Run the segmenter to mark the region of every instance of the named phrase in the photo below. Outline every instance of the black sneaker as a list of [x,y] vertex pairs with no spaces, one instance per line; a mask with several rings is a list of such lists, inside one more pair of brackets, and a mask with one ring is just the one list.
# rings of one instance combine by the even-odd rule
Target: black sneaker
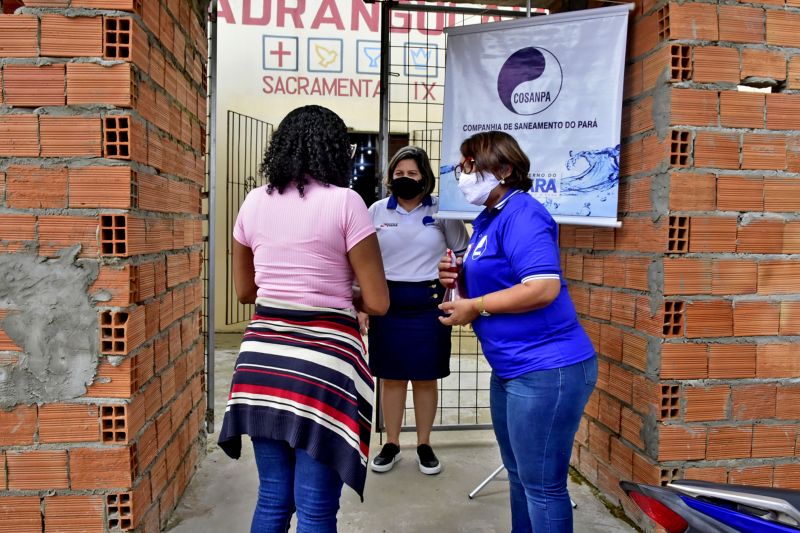
[[387,472],[393,468],[394,464],[400,460],[400,448],[396,444],[388,442],[384,445],[380,453],[371,461],[371,469],[376,472]]
[[441,470],[441,465],[435,454],[430,446],[426,444],[422,444],[417,447],[418,462],[420,471],[424,474],[431,475],[438,474]]

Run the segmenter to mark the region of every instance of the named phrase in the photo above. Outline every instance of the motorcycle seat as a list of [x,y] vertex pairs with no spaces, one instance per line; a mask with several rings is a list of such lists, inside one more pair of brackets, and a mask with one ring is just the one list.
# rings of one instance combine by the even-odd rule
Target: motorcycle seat
[[679,490],[681,486],[686,487],[693,487],[699,489],[718,489],[745,495],[751,495],[755,497],[762,496],[783,500],[792,505],[800,514],[800,491],[776,488],[715,483],[697,480],[682,480],[678,481],[673,481],[670,486]]

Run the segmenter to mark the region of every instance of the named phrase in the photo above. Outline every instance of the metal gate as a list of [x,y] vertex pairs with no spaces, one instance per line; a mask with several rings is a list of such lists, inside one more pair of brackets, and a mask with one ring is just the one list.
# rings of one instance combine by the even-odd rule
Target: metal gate
[[[428,154],[434,171],[439,168],[441,151],[446,40],[443,48],[440,40],[433,37],[442,34],[443,28],[498,21],[528,15],[525,11],[515,10],[487,9],[446,5],[424,5],[387,2],[383,5],[382,28],[391,20],[391,31],[382,31],[382,65],[381,82],[387,88],[388,96],[384,96],[381,105],[382,116],[381,133],[382,169],[386,170],[390,156],[388,135],[407,131],[410,144],[424,148]],[[492,427],[489,409],[489,381],[491,370],[483,355],[471,327],[453,327],[450,376],[439,381],[439,406],[433,430],[470,429],[482,429]],[[414,430],[413,402],[409,393],[405,413],[403,431]],[[380,406],[380,393],[375,400],[379,411],[375,430],[381,432],[385,429]]]
[[227,131],[226,210],[226,225],[225,229],[226,241],[225,325],[237,324],[249,320],[255,310],[253,304],[240,304],[237,297],[232,276],[232,234],[238,212],[245,197],[253,189],[267,183],[259,171],[264,153],[273,133],[273,124],[232,111],[227,112]]

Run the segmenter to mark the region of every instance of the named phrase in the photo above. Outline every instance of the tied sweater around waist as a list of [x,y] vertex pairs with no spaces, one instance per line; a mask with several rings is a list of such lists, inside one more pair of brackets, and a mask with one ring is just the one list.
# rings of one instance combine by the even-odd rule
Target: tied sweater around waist
[[219,439],[219,446],[232,458],[239,458],[241,451],[241,435],[246,434],[253,438],[282,440],[295,448],[302,449],[315,459],[335,469],[343,481],[363,498],[371,431],[373,383],[365,358],[366,349],[354,313],[348,310],[315,307],[258,297],[256,312],[245,333],[235,368],[230,393]]

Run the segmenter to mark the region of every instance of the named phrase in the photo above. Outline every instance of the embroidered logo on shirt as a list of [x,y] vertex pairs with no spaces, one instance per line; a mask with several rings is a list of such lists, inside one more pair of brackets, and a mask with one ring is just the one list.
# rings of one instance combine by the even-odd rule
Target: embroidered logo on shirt
[[426,226],[432,225],[436,225],[436,221],[432,216],[428,215],[429,216],[425,216],[422,220],[422,224]]
[[487,245],[488,237],[484,235],[480,239],[476,245],[474,250],[472,253],[472,259],[476,259],[480,257],[485,250]]

